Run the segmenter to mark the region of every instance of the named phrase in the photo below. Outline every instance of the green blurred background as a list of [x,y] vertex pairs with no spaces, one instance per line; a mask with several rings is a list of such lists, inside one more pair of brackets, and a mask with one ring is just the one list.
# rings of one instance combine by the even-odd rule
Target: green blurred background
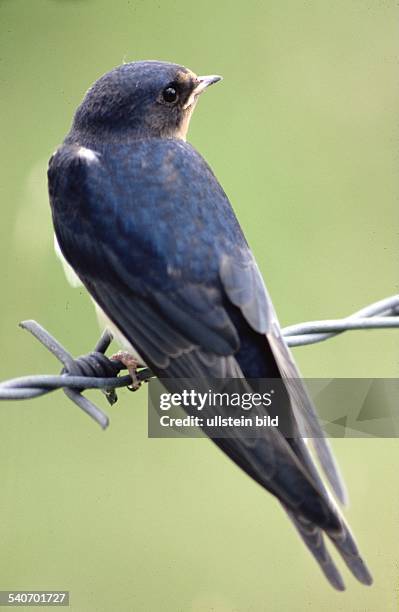
[[[382,0],[254,1],[245,2],[211,1],[0,0],[1,241],[0,378],[58,371],[57,361],[16,326],[21,319],[36,318],[78,355],[91,349],[99,334],[91,303],[84,292],[70,288],[53,253],[52,230],[46,191],[46,161],[67,132],[75,109],[89,85],[104,72],[124,61],[152,58],[183,63],[198,73],[221,73],[225,80],[206,94],[196,109],[189,139],[209,161],[231,199],[268,284],[283,324],[346,314],[398,290],[397,139],[397,3]],[[207,440],[148,440],[146,426],[146,389],[134,395],[122,390],[119,403],[110,409],[111,427],[104,433],[60,393],[30,402],[1,403],[0,589],[70,589],[73,611],[213,611],[217,612],[300,611],[389,611],[398,610],[399,440],[333,440],[333,445],[346,478],[352,501],[347,515],[376,580],[370,589],[357,584],[343,567],[348,589],[343,595],[330,589],[276,502],[235,467]],[[396,331],[348,334],[318,346],[295,349],[303,374],[315,377],[397,377],[399,369]],[[106,408],[103,395],[95,398]]]

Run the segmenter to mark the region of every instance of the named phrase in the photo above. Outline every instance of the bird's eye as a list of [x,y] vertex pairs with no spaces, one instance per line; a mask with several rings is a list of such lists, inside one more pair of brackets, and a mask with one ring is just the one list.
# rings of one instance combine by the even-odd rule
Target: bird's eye
[[170,104],[176,102],[178,98],[178,94],[177,90],[174,86],[170,85],[164,89],[162,93],[163,100],[168,103]]

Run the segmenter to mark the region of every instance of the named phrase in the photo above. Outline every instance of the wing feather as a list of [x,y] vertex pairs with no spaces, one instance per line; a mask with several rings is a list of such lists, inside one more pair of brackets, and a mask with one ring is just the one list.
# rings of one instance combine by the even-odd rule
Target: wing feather
[[265,334],[271,348],[281,375],[286,381],[287,389],[290,395],[292,409],[296,419],[300,436],[311,438],[323,469],[334,491],[341,502],[345,503],[347,497],[345,487],[327,440],[318,420],[317,413],[304,385],[299,371],[281,333],[281,329],[272,303],[262,279],[257,265],[250,251],[240,250],[234,257],[228,256],[223,257],[220,268],[220,274],[222,282],[227,294],[235,305],[239,307],[249,324],[260,333]]

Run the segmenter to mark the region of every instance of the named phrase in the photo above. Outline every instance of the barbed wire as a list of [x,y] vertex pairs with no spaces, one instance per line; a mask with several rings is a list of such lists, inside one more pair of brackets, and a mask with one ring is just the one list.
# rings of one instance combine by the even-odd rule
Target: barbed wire
[[[112,336],[107,330],[102,334],[93,351],[86,355],[75,358],[45,329],[33,319],[19,323],[21,328],[28,331],[64,365],[60,375],[35,375],[16,378],[0,383],[0,400],[18,400],[31,399],[45,395],[58,389],[62,389],[66,395],[104,429],[109,425],[108,416],[82,393],[90,388],[102,390],[111,406],[117,401],[116,389],[133,385],[130,375],[119,376],[120,371],[126,368],[119,360],[108,358],[105,354],[112,340]],[[399,295],[395,295],[369,305],[345,318],[339,319],[304,322],[283,328],[282,332],[288,345],[292,347],[318,343],[350,330],[382,329],[387,328],[399,328]],[[137,373],[137,380],[142,383],[147,381],[154,375],[149,368],[143,367]]]

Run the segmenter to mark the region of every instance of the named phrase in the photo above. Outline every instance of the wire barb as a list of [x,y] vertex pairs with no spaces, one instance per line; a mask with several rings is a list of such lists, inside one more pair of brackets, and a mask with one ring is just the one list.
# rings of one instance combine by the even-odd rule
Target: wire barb
[[[98,389],[102,391],[111,405],[117,401],[116,389],[133,384],[130,375],[119,375],[125,367],[120,361],[109,359],[105,354],[113,338],[109,331],[104,332],[91,353],[75,358],[46,330],[34,320],[28,320],[20,323],[21,328],[28,331],[62,363],[63,369],[59,375],[49,375],[27,376],[13,379],[0,383],[0,400],[13,400],[32,399],[60,389],[82,410],[92,418],[104,429],[109,425],[108,416],[92,402],[81,393],[88,389]],[[347,317],[342,319],[325,320],[300,323],[283,328],[282,332],[289,346],[300,346],[317,343],[331,338],[346,331],[355,330],[399,328],[399,294],[371,304]],[[138,381],[147,382],[154,375],[149,368],[143,368],[137,374]]]

